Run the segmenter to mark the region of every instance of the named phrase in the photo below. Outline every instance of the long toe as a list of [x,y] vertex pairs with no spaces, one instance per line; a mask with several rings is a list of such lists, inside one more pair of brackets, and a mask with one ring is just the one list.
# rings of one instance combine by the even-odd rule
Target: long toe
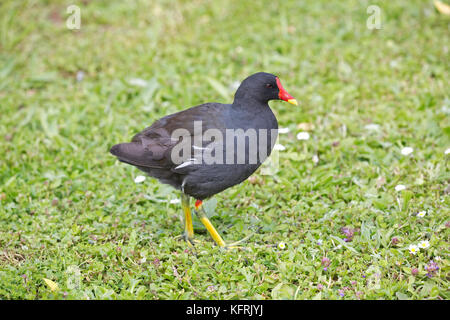
[[247,250],[250,248],[246,246],[241,246],[239,245],[245,242],[252,237],[255,233],[256,232],[254,232],[249,235],[238,241],[232,243],[226,244],[222,247],[223,249],[228,250],[232,250],[236,249],[241,250]]
[[196,243],[197,244],[202,242],[198,240],[190,237],[184,233],[174,237],[176,238],[174,239],[178,240],[182,239],[183,240],[187,243],[189,247],[194,247]]
[[246,241],[252,237],[255,233],[256,232],[252,232],[252,233],[240,240],[226,245],[226,247],[233,247],[237,246],[242,243]]

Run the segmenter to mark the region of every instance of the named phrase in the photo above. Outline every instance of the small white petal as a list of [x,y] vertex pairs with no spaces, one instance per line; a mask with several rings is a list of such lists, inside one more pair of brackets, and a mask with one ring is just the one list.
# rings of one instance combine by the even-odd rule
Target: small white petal
[[397,185],[395,188],[396,191],[401,191],[406,189],[406,186],[399,184],[401,185]]
[[144,181],[145,181],[146,177],[144,176],[137,176],[134,180],[135,183],[140,183]]
[[413,148],[409,147],[404,147],[401,151],[402,155],[408,155],[412,153],[414,151]]
[[179,199],[172,199],[171,201],[170,199],[170,204],[177,204],[181,202],[181,200]]
[[312,158],[312,160],[316,165],[319,161],[319,157],[316,155],[315,154]]
[[449,107],[444,105],[443,107],[442,105],[441,112],[446,114],[450,114],[450,109]]
[[239,81],[235,81],[233,82],[229,85],[229,89],[232,91],[236,91],[239,87],[241,83]]
[[147,81],[144,80],[139,78],[132,78],[134,79],[130,79],[129,78],[128,83],[135,86],[146,87],[147,85]]
[[450,154],[450,148],[449,148],[445,150],[445,155]]
[[424,217],[426,215],[426,211],[422,211],[418,213],[417,212],[417,217]]
[[308,140],[310,138],[310,134],[307,132],[299,132],[297,135],[297,139],[300,140]]
[[279,249],[285,249],[286,247],[285,243],[284,242],[280,242],[278,245]]
[[418,250],[420,250],[418,246],[414,245],[410,245],[409,248],[410,253],[415,254],[413,255],[418,254],[416,253],[420,251]]
[[397,67],[399,63],[398,60],[394,60],[390,61],[390,66],[391,68],[395,68]]
[[82,71],[78,71],[76,74],[76,78],[77,82],[81,82],[84,78],[84,72]]
[[419,247],[422,248],[428,248],[430,246],[429,241],[425,240],[420,242],[419,243]]
[[277,150],[282,151],[286,149],[283,145],[279,144],[275,144],[274,146],[274,150]]
[[380,128],[381,127],[377,124],[369,124],[365,126],[366,131],[367,130],[374,131],[378,131]]
[[287,128],[279,128],[278,131],[279,134],[284,134],[289,132],[290,130],[290,129],[286,127]]

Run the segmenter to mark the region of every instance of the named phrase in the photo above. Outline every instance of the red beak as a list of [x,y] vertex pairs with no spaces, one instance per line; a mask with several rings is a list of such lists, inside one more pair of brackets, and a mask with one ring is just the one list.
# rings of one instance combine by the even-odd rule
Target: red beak
[[283,100],[295,105],[299,105],[298,104],[295,98],[290,95],[283,87],[278,77],[276,77],[277,87],[278,85],[279,91],[279,99]]

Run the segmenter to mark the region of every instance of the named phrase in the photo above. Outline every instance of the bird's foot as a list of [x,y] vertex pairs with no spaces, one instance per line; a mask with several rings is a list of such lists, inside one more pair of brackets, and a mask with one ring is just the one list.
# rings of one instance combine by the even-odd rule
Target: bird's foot
[[182,234],[177,236],[176,235],[175,239],[183,239],[187,244],[190,248],[195,248],[195,244],[202,242],[198,240],[197,240],[192,237],[189,236],[185,233]]
[[222,248],[223,248],[226,250],[238,249],[243,250],[249,249],[248,248],[244,246],[240,246],[240,244],[246,241],[252,237],[255,233],[256,232],[252,232],[252,233],[240,240],[229,244],[225,244]]

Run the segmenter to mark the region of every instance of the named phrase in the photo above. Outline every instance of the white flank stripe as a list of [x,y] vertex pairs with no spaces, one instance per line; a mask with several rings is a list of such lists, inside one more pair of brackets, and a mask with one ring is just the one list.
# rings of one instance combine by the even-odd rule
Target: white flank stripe
[[176,167],[175,168],[175,169],[179,169],[190,165],[195,163],[195,159],[189,159],[188,161],[184,162]]

